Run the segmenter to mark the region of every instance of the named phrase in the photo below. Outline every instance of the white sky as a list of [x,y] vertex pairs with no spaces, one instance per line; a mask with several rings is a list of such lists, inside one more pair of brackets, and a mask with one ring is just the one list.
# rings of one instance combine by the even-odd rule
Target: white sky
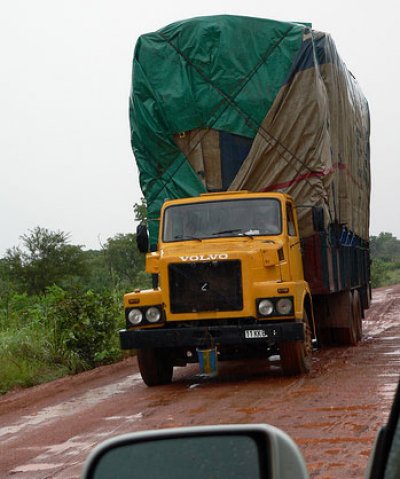
[[341,56],[358,80],[370,104],[372,128],[372,174],[371,235],[388,230],[400,239],[399,188],[400,132],[398,118],[400,111],[400,48],[398,20],[400,5],[396,0],[366,1],[337,0],[328,2],[314,0],[246,1],[229,0],[193,2],[183,1],[93,0],[2,0],[0,6],[0,256],[7,248],[19,244],[19,236],[38,225],[49,229],[69,232],[73,243],[96,249],[110,236],[134,231],[133,205],[141,196],[133,155],[131,151],[128,112],[131,66],[134,45],[139,34],[156,30],[172,22],[195,16],[227,13],[291,21],[309,21],[315,29],[331,33]]

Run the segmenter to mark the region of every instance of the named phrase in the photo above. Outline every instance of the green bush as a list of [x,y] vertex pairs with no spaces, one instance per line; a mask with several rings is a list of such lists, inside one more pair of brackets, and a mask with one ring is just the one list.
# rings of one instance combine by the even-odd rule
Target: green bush
[[371,284],[373,288],[379,287],[388,284],[389,274],[389,265],[384,261],[378,258],[377,258],[372,261],[371,266]]
[[96,293],[89,291],[84,293],[74,292],[67,292],[58,287],[54,287],[49,290],[47,317],[48,328],[52,331],[52,344],[55,354],[60,351],[62,357],[66,357],[69,366],[72,371],[90,368],[100,364],[110,363],[121,357],[117,334],[118,330],[123,324],[122,307],[118,300],[110,293]]
[[122,294],[68,291],[55,286],[48,289],[45,296],[30,296],[23,294],[15,294],[8,298],[7,308],[0,311],[0,392],[5,392],[15,386],[29,386],[70,373],[74,373],[103,364],[114,362],[123,356],[119,346],[118,331],[123,325]]

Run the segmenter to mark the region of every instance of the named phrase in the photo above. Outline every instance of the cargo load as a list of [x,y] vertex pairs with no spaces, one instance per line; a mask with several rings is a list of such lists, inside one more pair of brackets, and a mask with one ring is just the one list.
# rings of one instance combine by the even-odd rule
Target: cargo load
[[364,240],[368,241],[370,184],[368,104],[355,79],[339,56],[330,34],[313,31],[310,25],[255,18],[222,15],[184,20],[140,37],[135,48],[130,111],[132,145],[140,174],[140,184],[148,205],[150,242],[156,246],[160,208],[165,200],[194,196],[206,191],[238,190],[283,192],[292,196],[296,202],[301,238],[307,238],[314,233],[312,207],[319,206],[323,211],[325,227],[335,224]]

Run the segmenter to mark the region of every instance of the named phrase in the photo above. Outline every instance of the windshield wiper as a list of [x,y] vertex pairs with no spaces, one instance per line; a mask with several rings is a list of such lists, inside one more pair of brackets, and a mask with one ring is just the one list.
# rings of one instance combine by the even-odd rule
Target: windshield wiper
[[196,240],[201,242],[202,240],[202,238],[193,236],[181,235],[177,235],[172,238],[175,240]]
[[238,237],[239,236],[244,236],[254,239],[252,235],[243,231],[241,228],[237,228],[237,229],[224,230],[213,233],[212,232],[212,236],[215,236],[227,234],[239,233]]
[[216,236],[221,234],[225,234],[236,233],[242,232],[242,230],[241,228],[237,228],[237,229],[224,230],[213,233],[212,232],[212,236]]

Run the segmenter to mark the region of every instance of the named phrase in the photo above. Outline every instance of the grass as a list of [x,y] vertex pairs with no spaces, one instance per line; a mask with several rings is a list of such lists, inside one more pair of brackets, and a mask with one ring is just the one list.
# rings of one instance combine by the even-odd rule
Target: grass
[[21,387],[28,387],[52,380],[63,376],[69,373],[68,367],[60,363],[56,363],[46,347],[46,338],[43,331],[29,326],[16,331],[11,330],[0,333],[0,394],[3,394],[13,389]]
[[11,390],[21,388],[25,388],[51,381],[69,374],[69,370],[65,366],[50,364],[46,364],[40,361],[34,361],[20,357],[15,359],[7,357],[0,357],[0,394],[3,394]]
[[388,284],[400,284],[400,269],[395,269],[388,272]]

